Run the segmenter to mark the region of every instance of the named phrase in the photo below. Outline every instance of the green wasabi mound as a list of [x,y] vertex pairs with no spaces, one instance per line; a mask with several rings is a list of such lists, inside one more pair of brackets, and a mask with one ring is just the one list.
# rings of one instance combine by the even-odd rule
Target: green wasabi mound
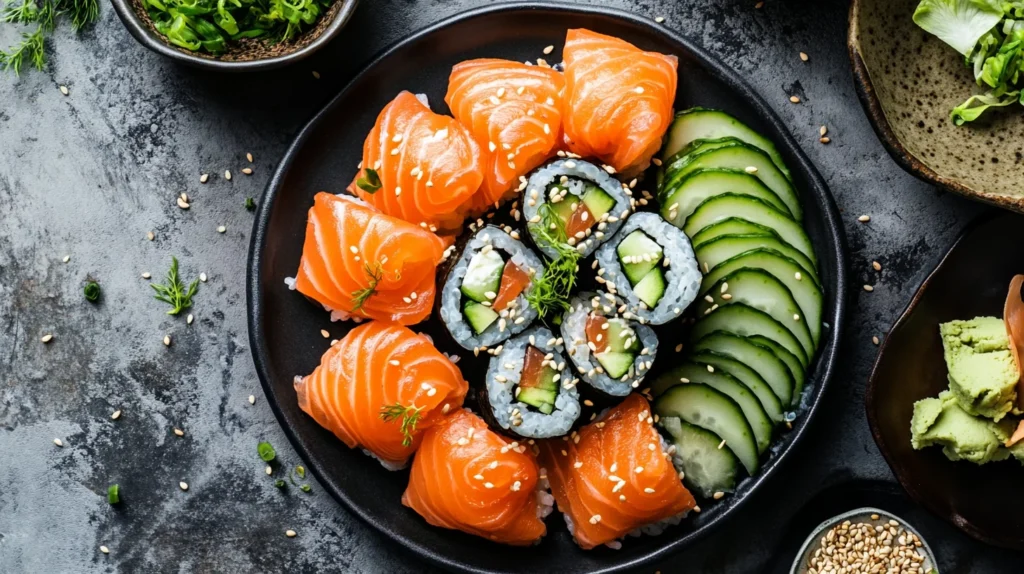
[[1009,450],[1003,447],[1003,442],[1008,436],[999,424],[987,419],[973,416],[960,407],[959,402],[952,392],[947,390],[942,392],[938,398],[927,398],[915,403],[913,417],[911,422],[912,446],[916,451],[929,446],[941,446],[945,455],[951,460],[966,460],[980,465],[992,461],[1006,460],[1010,455]]
[[997,422],[1013,409],[1016,393],[1018,371],[1010,350],[1008,336],[1002,319],[991,317],[979,317],[966,321],[958,320],[940,324],[940,328],[945,358],[949,372],[950,389],[964,411],[969,414],[987,417]]

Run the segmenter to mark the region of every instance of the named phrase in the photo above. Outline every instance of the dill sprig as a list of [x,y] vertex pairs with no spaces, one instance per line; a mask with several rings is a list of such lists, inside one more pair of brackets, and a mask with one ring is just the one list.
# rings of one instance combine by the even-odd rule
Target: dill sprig
[[383,268],[380,262],[376,262],[372,267],[368,262],[365,266],[365,271],[370,280],[368,286],[362,289],[357,290],[352,293],[352,301],[353,307],[352,311],[356,311],[360,310],[366,301],[377,292],[376,290],[378,285],[383,278]]
[[98,0],[56,0],[58,4],[57,8],[62,13],[68,14],[72,20],[72,26],[75,31],[78,31],[97,20],[99,15],[99,7]]
[[413,434],[420,419],[422,407],[411,406],[405,406],[398,403],[381,407],[380,417],[384,422],[389,423],[400,418],[400,431],[403,435],[403,446],[409,447],[413,442]]
[[34,33],[22,33],[22,41],[6,51],[0,51],[0,63],[5,71],[13,71],[16,76],[20,75],[21,69],[27,59],[37,70],[42,70],[45,64],[43,26],[39,26]]
[[0,22],[10,23],[29,24],[36,22],[40,11],[38,6],[35,0],[21,0],[21,3],[7,3],[0,14]]
[[540,317],[558,316],[571,309],[570,300],[576,284],[578,269],[578,263],[582,255],[577,249],[568,244],[564,225],[551,206],[545,202],[539,209],[541,220],[533,226],[534,236],[541,242],[555,250],[558,256],[548,264],[544,272],[539,279],[535,280],[533,288],[526,293],[527,302],[538,312]]
[[179,277],[178,270],[178,260],[172,256],[172,263],[166,279],[166,284],[151,284],[152,288],[157,292],[156,299],[170,304],[173,308],[166,314],[177,315],[183,310],[192,306],[192,297],[197,293],[199,279],[194,280],[186,287]]

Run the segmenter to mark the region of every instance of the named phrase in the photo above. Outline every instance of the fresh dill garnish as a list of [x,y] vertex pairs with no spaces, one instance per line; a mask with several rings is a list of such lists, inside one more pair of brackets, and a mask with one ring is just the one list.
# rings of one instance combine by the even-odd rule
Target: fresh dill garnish
[[151,284],[151,287],[157,292],[156,299],[167,303],[171,305],[172,309],[166,313],[170,315],[178,315],[182,310],[192,306],[192,298],[197,292],[199,281],[194,279],[187,287],[180,279],[178,273],[178,262],[176,258],[172,256],[172,263],[169,271],[167,275],[166,284]]
[[352,295],[353,312],[360,310],[367,300],[377,292],[376,289],[378,285],[383,278],[383,269],[381,264],[378,262],[371,266],[368,262],[365,266],[365,271],[369,279],[369,285],[365,288],[354,291]]
[[548,264],[543,274],[535,281],[532,289],[526,293],[527,302],[539,313],[539,317],[558,316],[571,309],[570,300],[576,284],[578,269],[578,263],[582,255],[577,249],[567,243],[565,227],[549,203],[543,203],[538,211],[542,219],[531,227],[538,241],[556,251],[558,256]]
[[29,24],[36,22],[40,11],[38,4],[33,0],[22,0],[19,2],[14,2],[8,3],[0,14],[0,22],[10,23]]
[[274,484],[276,488],[283,488],[286,486],[286,482],[282,479],[277,479]]
[[84,287],[84,295],[86,299],[90,302],[96,302],[99,298],[101,293],[101,289],[99,284],[95,281],[89,281]]
[[420,419],[421,415],[421,407],[409,406],[404,406],[396,402],[395,404],[382,407],[380,414],[380,418],[385,422],[391,422],[400,418],[400,431],[403,435],[403,446],[411,446],[413,439],[413,434]]
[[0,51],[0,63],[5,71],[11,71],[18,76],[27,59],[36,69],[42,70],[45,64],[43,27],[39,26],[34,33],[22,33],[22,41],[6,51]]
[[57,0],[59,12],[67,14],[71,16],[73,29],[77,31],[97,20],[99,15],[99,7],[98,0]]
[[244,202],[244,206],[246,210],[251,211],[255,209],[256,205],[254,199],[251,197],[247,197]]
[[270,443],[264,441],[257,444],[257,452],[260,458],[265,462],[269,462],[273,461],[276,457],[276,452]]
[[119,503],[119,484],[113,484],[108,487],[107,496],[109,504],[113,505]]
[[365,175],[357,179],[356,184],[359,188],[368,193],[373,194],[383,186],[376,170],[369,168],[365,168],[363,171]]

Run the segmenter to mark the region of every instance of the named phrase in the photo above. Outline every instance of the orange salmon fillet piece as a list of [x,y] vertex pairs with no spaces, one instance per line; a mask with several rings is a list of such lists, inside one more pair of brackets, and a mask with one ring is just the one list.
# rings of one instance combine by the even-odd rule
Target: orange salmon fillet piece
[[564,51],[566,91],[565,95],[564,140],[569,150],[584,157],[596,158],[625,175],[635,175],[648,166],[672,120],[672,110],[676,94],[678,61],[675,56],[643,51],[624,40],[582,29],[570,29],[567,33]]
[[649,404],[641,395],[635,393],[578,432],[579,440],[550,439],[540,442],[539,463],[546,469],[559,510],[570,517],[575,526],[574,538],[582,548],[588,549],[617,540],[639,527],[681,514],[695,508],[695,499],[683,485],[671,462],[661,448],[660,437],[653,425]]
[[321,192],[316,195],[308,216],[304,247],[294,286],[298,291],[337,313],[343,318],[378,319],[408,325],[417,323],[429,317],[435,294],[434,274],[446,248],[446,241],[420,227],[383,214],[353,198]]
[[411,468],[409,485],[402,498],[403,504],[417,512],[431,525],[458,530],[494,541],[512,545],[531,545],[547,533],[545,525],[538,515],[540,505],[536,490],[539,478],[538,464],[524,445],[519,445],[491,431],[480,417],[464,409],[460,409],[429,429],[424,436]]
[[[353,329],[324,354],[318,367],[308,376],[296,379],[294,384],[300,408],[351,448],[361,447],[371,452],[391,469],[403,466],[419,445],[425,431],[444,418],[446,412],[460,408],[469,388],[459,369],[426,338],[402,326],[374,321]],[[381,416],[382,409],[394,405],[416,409],[417,420],[408,442],[401,430],[401,417],[387,422]]]

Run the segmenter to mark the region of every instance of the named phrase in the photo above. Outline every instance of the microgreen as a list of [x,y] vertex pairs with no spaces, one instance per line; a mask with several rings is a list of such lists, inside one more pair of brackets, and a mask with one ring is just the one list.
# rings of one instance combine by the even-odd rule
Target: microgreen
[[357,179],[356,184],[359,188],[368,193],[372,194],[379,190],[382,186],[382,183],[376,170],[370,168],[365,168],[362,172],[366,175]]
[[183,310],[192,306],[192,298],[197,292],[199,281],[194,279],[187,287],[179,278],[178,269],[178,260],[172,256],[172,263],[165,284],[154,283],[150,286],[157,292],[156,299],[170,304],[173,308],[166,314],[177,315]]
[[380,414],[380,418],[385,422],[391,422],[400,419],[400,431],[403,436],[403,446],[410,447],[414,439],[413,434],[420,419],[421,415],[421,407],[409,406],[405,406],[398,403],[382,407]]

